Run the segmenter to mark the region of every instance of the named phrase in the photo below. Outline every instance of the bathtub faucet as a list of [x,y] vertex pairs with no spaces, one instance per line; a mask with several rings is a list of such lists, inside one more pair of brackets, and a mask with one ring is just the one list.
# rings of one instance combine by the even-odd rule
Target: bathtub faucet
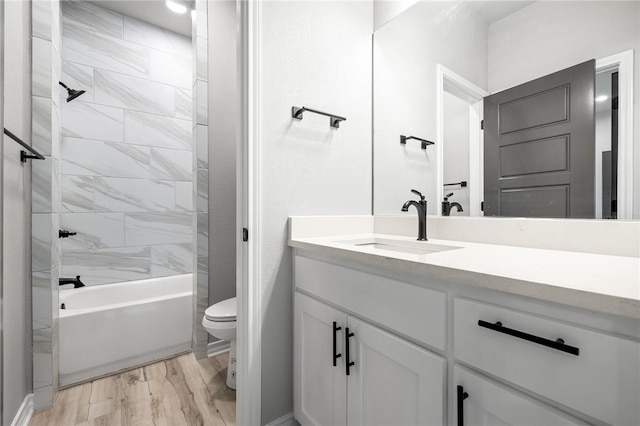
[[74,288],[78,288],[86,286],[85,285],[85,284],[81,282],[80,277],[79,275],[74,278],[59,278],[59,285],[61,286],[67,284],[74,284]]

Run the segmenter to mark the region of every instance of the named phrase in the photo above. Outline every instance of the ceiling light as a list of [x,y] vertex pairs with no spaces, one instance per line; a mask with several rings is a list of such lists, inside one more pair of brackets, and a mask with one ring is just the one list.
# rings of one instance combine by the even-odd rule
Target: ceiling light
[[182,1],[178,0],[165,0],[165,3],[168,8],[173,12],[179,14],[183,14],[187,12],[188,8],[186,4]]
[[597,96],[595,99],[596,102],[603,102],[610,98],[606,95],[599,95],[601,96]]

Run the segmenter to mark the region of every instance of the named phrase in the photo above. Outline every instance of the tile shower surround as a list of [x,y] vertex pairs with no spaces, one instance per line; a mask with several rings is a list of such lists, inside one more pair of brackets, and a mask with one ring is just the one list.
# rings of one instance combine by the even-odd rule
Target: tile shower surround
[[[197,272],[194,276],[194,315],[193,348],[197,358],[206,357],[207,334],[199,322],[208,304],[208,264],[206,260],[208,237],[207,68],[207,6],[204,0],[196,0],[197,18],[190,48],[194,50],[191,81],[185,85],[187,73],[176,73],[169,68],[152,70],[154,64],[185,46],[185,39],[124,17],[85,3],[64,3],[68,27],[85,27],[87,40],[102,40],[103,53],[85,50],[86,56],[80,62],[66,61],[62,67],[62,19],[59,0],[40,0],[32,2],[32,144],[47,157],[45,161],[33,163],[32,186],[33,208],[32,221],[33,229],[32,246],[34,404],[36,410],[51,406],[58,386],[58,278],[61,274],[62,243],[57,234],[63,214],[85,213],[84,219],[78,214],[74,224],[85,237],[63,241],[70,245],[64,252],[75,254],[77,261],[83,263],[82,255],[110,259],[113,269],[95,269],[104,281],[112,271],[112,279],[122,280],[124,272],[147,276],[169,275],[197,264]],[[128,196],[117,197],[106,191],[104,201],[116,199],[124,205],[131,205],[129,198],[133,196],[135,206],[146,200],[143,206],[154,205],[157,221],[164,215],[165,228],[177,219],[176,213],[187,213],[192,219],[192,241],[198,240],[196,247],[186,243],[152,244],[126,247],[125,232],[110,232],[127,224],[138,233],[155,222],[143,223],[145,211],[94,211],[95,188],[117,187],[132,182],[135,177],[106,176],[122,170],[116,162],[93,162],[105,176],[91,174],[91,168],[69,158],[61,175],[61,119],[63,106],[67,115],[74,110],[83,113],[85,119],[66,122],[74,134],[66,135],[65,146],[69,149],[71,139],[97,143],[93,148],[105,150],[98,155],[115,156],[122,152],[137,153],[122,161],[140,162],[138,154],[143,147],[148,147],[148,169],[151,177],[151,148],[155,148],[155,171],[166,174],[157,167],[163,161],[161,148],[189,152],[193,142],[192,163],[193,181],[174,179],[147,179],[148,183],[126,186]],[[98,97],[120,105],[100,105],[94,89],[94,70],[99,69],[103,80],[126,72],[127,63],[114,55],[129,55],[129,65],[139,63],[131,52],[112,48],[132,42],[142,46],[154,38],[164,40],[163,50],[150,48],[148,72],[136,76],[175,86],[173,117],[150,112],[144,105],[139,110],[122,107],[132,100],[120,91],[120,98],[98,91]],[[58,84],[59,80],[87,92],[71,103],[66,103],[64,92]],[[174,170],[184,171],[186,155],[182,154]],[[167,191],[158,199],[143,198],[163,189]],[[159,240],[168,239],[166,228],[155,234]],[[183,238],[190,223],[183,220],[184,234],[179,232]],[[172,181],[175,192],[172,202],[170,194]],[[134,78],[139,70],[129,66]],[[62,199],[61,187],[67,188]],[[75,41],[86,46],[86,40]],[[96,223],[100,229],[95,236]],[[119,243],[121,250],[113,250]]]
[[61,240],[61,276],[80,275],[87,286],[193,272],[193,211],[192,94],[193,77],[192,44],[189,38],[84,2],[62,2],[62,81],[72,88],[86,90],[85,94],[70,103],[60,102],[62,123],[60,172],[61,176],[61,228],[77,232],[77,236]]
[[193,60],[192,75],[193,87],[193,119],[192,146],[194,147],[192,161],[193,179],[195,190],[193,228],[195,232],[195,243],[193,257],[193,262],[195,270],[193,288],[195,296],[193,300],[193,333],[192,348],[197,359],[206,358],[207,354],[208,333],[203,327],[201,321],[209,304],[209,269],[208,246],[209,242],[208,197],[209,190],[208,175],[209,160],[208,153],[208,63],[207,59],[208,41],[208,15],[207,0],[196,0],[195,5],[197,18],[192,30]]
[[58,83],[61,73],[61,42],[59,1],[55,0],[43,0],[32,2],[32,56],[31,60],[32,112],[32,145],[45,156],[45,161],[32,161],[32,250],[33,378],[34,408],[38,410],[52,404],[57,383],[58,353],[58,281],[60,266],[60,243],[55,233],[59,229],[60,215],[60,110],[63,99],[60,95]]

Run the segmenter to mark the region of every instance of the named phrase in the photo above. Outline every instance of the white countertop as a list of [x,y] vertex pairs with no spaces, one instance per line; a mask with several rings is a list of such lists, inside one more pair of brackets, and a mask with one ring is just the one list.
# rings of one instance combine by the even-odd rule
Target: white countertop
[[462,284],[471,285],[568,305],[625,317],[640,319],[640,258],[618,256],[456,241],[429,239],[428,243],[457,247],[457,249],[425,254],[419,254],[376,248],[370,245],[355,245],[351,241],[356,240],[371,241],[376,238],[405,245],[421,244],[415,238],[374,233],[310,237],[292,236],[289,241],[289,246],[350,261],[374,265],[378,267],[418,274],[438,279],[453,280]]

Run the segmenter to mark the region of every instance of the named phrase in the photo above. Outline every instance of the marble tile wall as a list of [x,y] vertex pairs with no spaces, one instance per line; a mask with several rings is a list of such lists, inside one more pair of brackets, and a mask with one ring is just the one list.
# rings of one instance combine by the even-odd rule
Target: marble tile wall
[[61,154],[60,149],[61,106],[58,82],[61,75],[61,61],[60,6],[58,0],[42,0],[32,3],[32,131],[31,138],[33,146],[45,156],[45,161],[32,161],[32,287],[33,337],[33,377],[34,405],[36,410],[46,408],[52,404],[57,386],[58,331],[58,281],[60,266],[60,243],[57,237],[60,220],[61,190],[60,171]]
[[72,88],[86,90],[85,94],[70,103],[62,102],[62,127],[60,151],[61,195],[60,219],[62,227],[78,234],[62,242],[60,273],[66,276],[80,275],[85,284],[94,285],[193,272],[194,264],[194,201],[192,137],[193,126],[192,73],[192,44],[189,38],[102,8],[85,1],[64,1],[62,5],[62,80]]
[[209,166],[208,155],[208,104],[207,45],[208,41],[207,14],[207,0],[195,0],[196,18],[192,34],[193,54],[193,108],[192,112],[193,120],[193,153],[192,160],[193,182],[192,188],[193,194],[193,209],[195,213],[193,218],[194,250],[193,263],[196,270],[194,276],[194,304],[193,308],[194,320],[192,348],[197,359],[205,358],[207,354],[208,332],[201,326],[201,320],[208,305],[209,279],[208,241],[209,237],[208,220],[208,170]]

